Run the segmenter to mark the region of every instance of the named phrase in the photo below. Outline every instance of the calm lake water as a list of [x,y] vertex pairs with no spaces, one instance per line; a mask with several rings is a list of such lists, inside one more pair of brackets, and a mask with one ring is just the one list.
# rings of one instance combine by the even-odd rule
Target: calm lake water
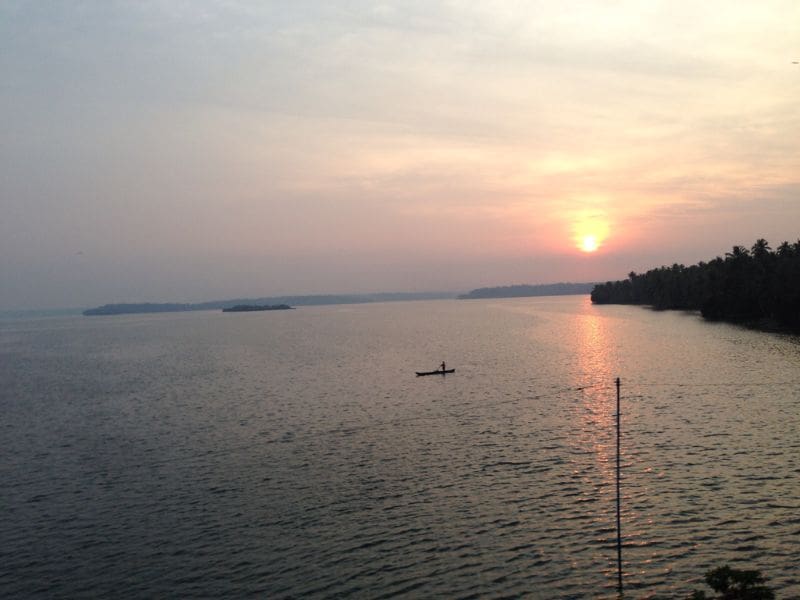
[[[221,312],[0,321],[0,478],[0,596],[56,598],[104,597],[415,598],[564,598],[615,597],[614,376],[622,377],[623,515],[626,598],[679,598],[698,586],[705,570],[722,564],[763,570],[781,598],[800,598],[800,339],[704,322],[696,315],[621,306],[593,307],[585,296],[484,301],[439,301],[299,308],[293,311],[227,314]],[[413,371],[435,369],[445,359],[455,375],[416,378]]]

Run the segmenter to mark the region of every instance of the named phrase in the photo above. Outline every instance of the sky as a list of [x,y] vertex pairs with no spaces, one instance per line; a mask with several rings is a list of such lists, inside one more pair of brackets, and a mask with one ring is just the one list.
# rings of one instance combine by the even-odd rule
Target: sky
[[394,291],[464,291],[481,286],[618,279],[659,265],[707,260],[762,237],[775,245],[800,238],[800,64],[800,3],[795,0],[727,0],[423,1],[383,2],[341,1],[3,0],[0,13],[0,309],[79,307],[115,302],[187,301],[294,294]]

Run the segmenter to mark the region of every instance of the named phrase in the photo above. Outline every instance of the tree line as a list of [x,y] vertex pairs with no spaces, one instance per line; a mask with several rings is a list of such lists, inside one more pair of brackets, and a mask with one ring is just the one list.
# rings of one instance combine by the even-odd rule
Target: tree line
[[792,244],[784,242],[774,251],[765,239],[758,239],[750,249],[737,245],[722,257],[687,267],[680,264],[659,267],[640,274],[631,271],[627,279],[596,285],[591,293],[592,302],[599,304],[637,304],[650,305],[657,309],[699,310],[704,318],[724,321],[767,324],[800,331],[800,240]]
[[472,290],[466,294],[457,296],[460,299],[475,299],[498,298],[525,297],[559,295],[577,295],[590,293],[595,284],[591,283],[557,283],[553,284],[539,284],[535,285],[523,284],[495,287],[485,287]]

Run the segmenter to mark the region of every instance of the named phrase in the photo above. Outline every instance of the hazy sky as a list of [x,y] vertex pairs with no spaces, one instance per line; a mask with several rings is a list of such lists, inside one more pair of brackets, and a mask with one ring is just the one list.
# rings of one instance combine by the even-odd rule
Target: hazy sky
[[[773,245],[800,237],[800,64],[800,1],[782,1],[434,1],[373,2],[341,1],[5,1],[0,13],[0,308],[83,306],[120,301],[189,301],[231,297],[328,292],[462,290],[485,285],[603,280],[672,262],[695,263],[765,236]],[[589,254],[578,247],[591,235],[600,248]]]

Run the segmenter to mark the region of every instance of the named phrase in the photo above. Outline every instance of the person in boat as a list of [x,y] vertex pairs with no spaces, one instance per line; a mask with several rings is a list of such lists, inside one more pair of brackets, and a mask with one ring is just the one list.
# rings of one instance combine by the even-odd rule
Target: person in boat
[[446,369],[445,361],[444,360],[441,364],[441,370],[444,372]]

